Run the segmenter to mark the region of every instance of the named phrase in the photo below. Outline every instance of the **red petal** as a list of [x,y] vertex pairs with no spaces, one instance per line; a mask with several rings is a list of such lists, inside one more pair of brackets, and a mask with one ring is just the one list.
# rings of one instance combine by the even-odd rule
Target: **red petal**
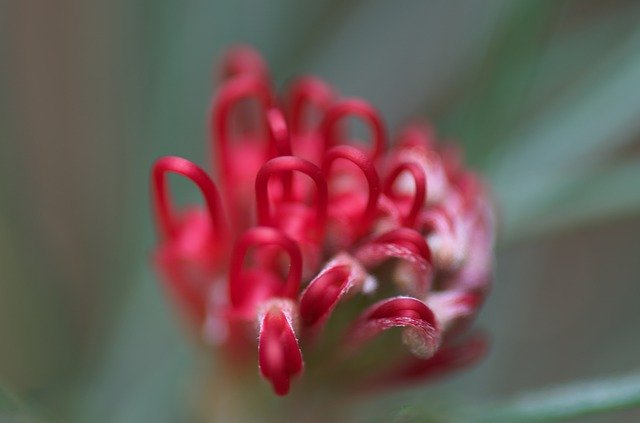
[[293,318],[294,306],[292,302],[285,300],[281,301],[275,300],[266,306],[265,311],[261,314],[259,322],[259,366],[262,376],[269,380],[276,394],[285,395],[289,392],[291,378],[302,372],[303,368],[302,354],[293,328]]
[[321,326],[328,318],[339,301],[351,290],[355,288],[362,288],[368,275],[355,259],[344,252],[338,255],[326,265],[316,278],[312,280],[302,294],[300,300],[300,312],[303,324],[308,327]]
[[405,327],[403,334],[403,341],[409,348],[414,355],[423,358],[429,358],[436,352],[440,341],[440,334],[434,314],[424,302],[412,297],[396,297],[383,300],[369,307],[356,322],[350,331],[347,342],[351,348],[359,346],[383,331],[395,327]]

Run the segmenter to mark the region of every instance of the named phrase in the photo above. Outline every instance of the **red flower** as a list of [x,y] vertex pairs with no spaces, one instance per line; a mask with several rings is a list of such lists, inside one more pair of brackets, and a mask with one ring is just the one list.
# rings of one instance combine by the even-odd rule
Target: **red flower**
[[[303,353],[328,344],[333,352],[323,360],[336,360],[335,370],[358,358],[359,350],[370,348],[370,340],[385,331],[399,327],[411,361],[388,342],[376,343],[389,363],[381,369],[368,369],[362,380],[384,384],[421,379],[466,365],[478,359],[486,349],[481,339],[464,335],[488,292],[492,273],[494,218],[485,187],[477,177],[464,168],[458,152],[438,145],[431,127],[413,124],[402,130],[393,148],[387,151],[385,125],[376,110],[363,100],[341,98],[325,82],[306,76],[293,84],[289,94],[280,99],[272,91],[265,62],[255,51],[244,47],[231,51],[224,61],[222,84],[212,104],[211,131],[217,180],[221,186],[222,198],[208,173],[185,159],[170,156],[159,159],[153,166],[154,205],[160,236],[154,260],[170,294],[205,342],[227,352],[225,359],[238,362],[257,356],[260,373],[280,396],[288,393],[292,379],[304,371]],[[204,206],[191,206],[182,210],[173,208],[167,189],[167,173],[178,173],[195,183],[204,197]],[[371,143],[351,139],[342,121],[358,117],[371,129]],[[312,354],[307,368],[317,364],[318,354]],[[327,332],[343,331],[342,336],[332,338]]]

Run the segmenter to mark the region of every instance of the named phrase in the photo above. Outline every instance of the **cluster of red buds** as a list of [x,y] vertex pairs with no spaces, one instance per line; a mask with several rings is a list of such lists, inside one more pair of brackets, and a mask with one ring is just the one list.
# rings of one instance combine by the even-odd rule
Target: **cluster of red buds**
[[[213,100],[210,123],[216,184],[209,172],[181,157],[162,157],[152,168],[152,192],[160,239],[153,260],[171,297],[204,343],[215,346],[231,364],[257,359],[260,373],[280,396],[288,393],[292,379],[315,365],[350,376],[343,383],[354,382],[349,367],[360,369],[360,383],[417,381],[470,364],[485,352],[484,338],[466,330],[486,297],[492,276],[494,217],[487,191],[478,177],[463,167],[459,150],[437,144],[432,128],[421,124],[406,125],[388,148],[386,128],[378,112],[364,100],[340,97],[332,87],[313,76],[297,79],[283,97],[275,96],[264,60],[247,46],[231,50],[223,60],[221,84]],[[203,196],[203,203],[176,210],[168,190],[168,174],[180,174],[195,184]],[[350,135],[347,119],[359,119],[370,132],[369,143]],[[375,361],[362,361],[362,349],[380,348]],[[392,328],[401,330],[400,342]]]

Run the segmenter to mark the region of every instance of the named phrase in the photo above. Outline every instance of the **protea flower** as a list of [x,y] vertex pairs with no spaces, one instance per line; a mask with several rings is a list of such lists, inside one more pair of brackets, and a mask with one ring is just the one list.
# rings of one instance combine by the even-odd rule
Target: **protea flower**
[[[152,189],[160,238],[154,261],[170,296],[204,345],[219,351],[218,358],[241,379],[248,373],[260,374],[279,396],[293,390],[318,389],[332,381],[328,389],[341,391],[363,387],[383,389],[397,383],[420,381],[474,362],[485,352],[483,339],[467,330],[488,293],[492,276],[494,217],[486,188],[478,177],[464,167],[459,150],[439,144],[431,127],[423,124],[408,124],[389,145],[383,119],[371,105],[360,99],[343,98],[322,80],[306,76],[294,82],[284,96],[275,95],[264,60],[253,50],[243,47],[232,50],[223,61],[222,81],[213,101],[210,124],[213,161],[211,173],[183,158],[163,157],[154,164]],[[202,193],[204,203],[177,210],[171,203],[166,175],[175,172],[192,181]],[[359,119],[370,129],[371,141],[353,139],[345,123],[348,119]]]

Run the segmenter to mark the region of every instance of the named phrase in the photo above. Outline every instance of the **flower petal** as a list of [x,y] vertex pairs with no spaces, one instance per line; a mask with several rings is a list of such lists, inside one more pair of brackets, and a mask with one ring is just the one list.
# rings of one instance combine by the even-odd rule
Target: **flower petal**
[[351,348],[360,346],[381,332],[396,327],[405,327],[402,338],[405,344],[415,356],[425,359],[431,357],[439,347],[440,339],[440,333],[436,319],[432,311],[424,302],[412,297],[395,297],[380,301],[369,307],[354,324],[348,335],[347,344]]
[[262,375],[271,383],[274,390],[278,395],[285,395],[289,392],[291,378],[302,372],[303,368],[302,354],[293,328],[294,324],[295,304],[289,300],[273,300],[266,305],[259,318],[259,342],[258,346],[259,356],[259,368]]

